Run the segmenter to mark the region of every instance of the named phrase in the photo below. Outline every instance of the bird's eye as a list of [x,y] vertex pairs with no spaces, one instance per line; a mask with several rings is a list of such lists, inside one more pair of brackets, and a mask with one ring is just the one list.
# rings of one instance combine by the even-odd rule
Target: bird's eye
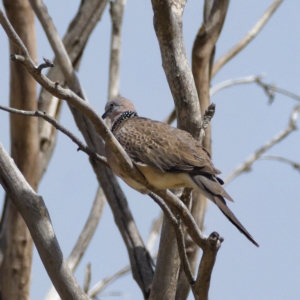
[[114,107],[114,103],[111,103],[110,106],[111,108]]

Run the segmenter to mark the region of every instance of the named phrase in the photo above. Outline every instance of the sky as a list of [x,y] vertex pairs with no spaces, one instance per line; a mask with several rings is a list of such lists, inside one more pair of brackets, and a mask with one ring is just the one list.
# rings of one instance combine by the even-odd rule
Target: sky
[[[300,173],[287,164],[269,160],[261,160],[254,163],[250,172],[242,174],[225,188],[235,201],[230,207],[242,223],[261,246],[257,249],[221,214],[217,207],[210,203],[206,212],[204,233],[208,235],[213,231],[219,232],[225,239],[219,251],[211,282],[210,299],[241,299],[245,300],[260,299],[270,299],[275,300],[300,298],[300,260],[299,256],[300,204]],[[212,121],[213,159],[215,166],[222,171],[223,179],[257,149],[276,135],[288,125],[290,113],[298,102],[278,93],[272,105],[268,105],[268,98],[260,87],[254,84],[235,86],[218,92],[212,99],[216,106],[216,113]],[[133,101],[140,115],[162,121],[173,108],[173,102],[163,69],[158,44],[153,27],[153,13],[150,1],[129,0],[126,5],[124,17],[122,43],[122,57],[120,75],[120,93]],[[86,220],[97,189],[97,181],[85,154],[77,151],[77,146],[59,132],[56,150],[38,190],[47,205],[56,234],[64,255],[68,256]],[[266,74],[264,81],[299,95],[300,61],[299,19],[300,1],[284,1],[260,34],[239,54],[222,69],[212,81],[212,85],[230,79],[252,75]],[[113,274],[129,263],[124,243],[115,225],[110,209],[107,204],[96,232],[75,274],[79,284],[83,284],[85,266],[91,262],[92,274],[92,285],[105,277]],[[86,48],[78,75],[90,103],[102,115],[107,97],[110,35],[111,28],[108,9],[107,7],[101,21],[94,31]],[[217,44],[216,58],[221,56],[240,40],[273,1],[267,0],[242,1],[232,0],[222,32]],[[159,215],[159,208],[149,197],[141,195],[120,182],[126,194],[130,207],[143,239],[147,240],[152,221]],[[189,0],[186,6],[183,19],[183,28],[186,51],[190,61],[193,41],[202,21],[202,1]],[[46,0],[46,4],[60,35],[63,36],[81,1],[61,0],[58,7],[57,2]],[[142,299],[142,294],[130,274],[121,278],[108,287],[99,298],[104,299]],[[8,106],[9,68],[9,55],[7,39],[1,27],[0,38],[2,45],[0,49],[0,103]],[[51,284],[35,249],[33,264],[31,298],[37,300],[44,298]],[[266,154],[280,156],[300,163],[299,154],[300,149],[299,132],[295,131],[286,139],[269,150]],[[54,54],[37,20],[38,58],[42,62],[42,56],[52,59]],[[9,152],[9,124],[8,113],[0,111],[0,141]],[[67,107],[64,103],[60,122],[81,138]],[[0,206],[3,202],[4,192],[0,188]]]

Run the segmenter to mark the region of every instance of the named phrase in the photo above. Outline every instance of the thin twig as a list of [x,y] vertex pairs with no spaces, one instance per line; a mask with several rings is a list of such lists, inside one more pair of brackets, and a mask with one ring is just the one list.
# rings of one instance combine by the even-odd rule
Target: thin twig
[[26,116],[34,117],[38,117],[42,118],[48,122],[52,125],[57,129],[62,132],[72,140],[78,146],[78,150],[80,150],[84,152],[92,158],[98,161],[104,165],[108,167],[109,167],[106,158],[100,155],[93,151],[82,142],[74,135],[67,129],[63,126],[54,118],[40,111],[28,111],[20,110],[0,105],[0,110],[7,111],[7,112],[21,115]]
[[38,70],[40,71],[45,68],[51,68],[55,66],[53,62],[50,60],[44,57],[43,58],[43,59],[45,63],[43,63],[38,66]]
[[275,137],[267,142],[261,147],[257,150],[247,159],[227,176],[224,181],[226,185],[227,184],[241,174],[241,173],[249,171],[253,163],[262,156],[265,152],[288,136],[291,133],[297,129],[297,124],[296,124],[298,117],[300,109],[300,104],[298,104],[293,110],[290,116],[289,123],[287,127],[282,131],[278,133]]
[[96,297],[98,293],[102,291],[108,284],[114,281],[124,275],[128,273],[131,269],[132,268],[128,265],[113,275],[106,278],[102,280],[93,286],[87,293],[90,298],[92,298]]
[[85,272],[84,282],[83,289],[85,293],[88,293],[90,285],[91,279],[91,265],[89,262],[86,267]]
[[278,161],[289,164],[290,165],[295,169],[300,172],[300,164],[288,159],[281,157],[277,156],[273,156],[269,155],[270,156],[263,156],[258,159],[263,160],[273,160]]
[[212,77],[214,77],[219,70],[230,60],[240,52],[257,36],[264,26],[272,16],[276,10],[283,1],[284,0],[274,0],[272,4],[270,6],[256,23],[246,35],[232,48],[226,53],[217,60],[217,61],[214,65],[212,71]]
[[210,95],[211,97],[221,90],[235,85],[243,84],[254,83],[263,78],[265,78],[265,74],[259,76],[254,75],[237,78],[226,80],[212,86],[210,90]]

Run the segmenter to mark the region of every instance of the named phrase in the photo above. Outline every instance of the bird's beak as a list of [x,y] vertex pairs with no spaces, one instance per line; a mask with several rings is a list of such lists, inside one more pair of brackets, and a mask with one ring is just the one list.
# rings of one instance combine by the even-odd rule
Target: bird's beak
[[110,111],[108,110],[102,115],[102,119],[105,119]]

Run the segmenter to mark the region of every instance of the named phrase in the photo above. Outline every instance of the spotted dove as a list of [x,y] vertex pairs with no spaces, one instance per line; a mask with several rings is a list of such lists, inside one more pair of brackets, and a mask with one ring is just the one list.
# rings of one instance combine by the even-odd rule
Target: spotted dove
[[[132,102],[126,98],[120,97],[108,102],[105,107],[105,112],[102,117],[104,119],[109,116],[112,125],[111,131],[127,153],[135,165],[145,177],[149,183],[159,189],[166,189],[187,187],[192,188],[197,190],[217,205],[222,212],[229,220],[234,225],[254,244],[258,246],[254,239],[227,206],[224,198],[233,202],[233,200],[222,187],[223,181],[215,175],[221,174],[214,166],[211,160],[210,154],[188,132],[172,127],[168,124],[145,118],[139,117]],[[115,173],[125,181],[128,185],[142,193],[148,193],[146,188],[121,172],[120,166],[116,157],[107,145],[106,152],[108,162]]]

